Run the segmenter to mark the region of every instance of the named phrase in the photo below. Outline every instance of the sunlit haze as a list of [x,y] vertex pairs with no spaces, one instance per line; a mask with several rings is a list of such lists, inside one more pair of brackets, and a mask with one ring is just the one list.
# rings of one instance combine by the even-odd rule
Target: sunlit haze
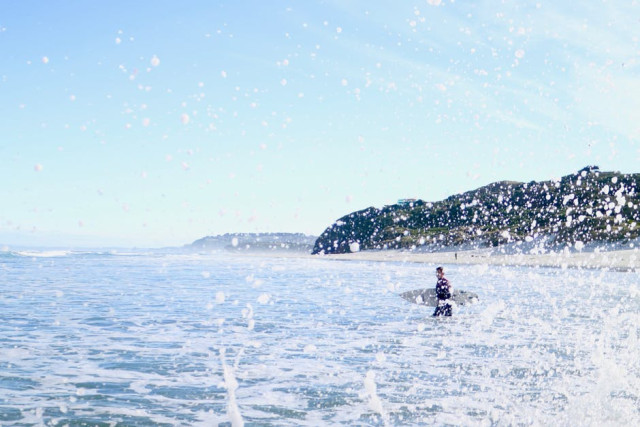
[[233,232],[300,232],[317,235],[342,215],[371,206],[381,207],[406,197],[434,201],[499,180],[529,181],[554,179],[593,164],[604,170],[638,172],[640,125],[640,6],[636,2],[474,1],[431,0],[403,2],[335,1],[96,1],[4,1],[0,6],[0,245],[164,246],[185,244],[203,236]]

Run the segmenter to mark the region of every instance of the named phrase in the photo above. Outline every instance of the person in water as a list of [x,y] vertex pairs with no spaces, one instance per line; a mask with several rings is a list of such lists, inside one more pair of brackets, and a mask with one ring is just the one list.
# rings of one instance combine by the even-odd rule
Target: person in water
[[437,281],[436,288],[436,295],[438,302],[433,315],[434,317],[441,316],[452,316],[452,307],[450,299],[453,292],[452,286],[449,281],[445,276],[443,267],[438,267],[436,270]]

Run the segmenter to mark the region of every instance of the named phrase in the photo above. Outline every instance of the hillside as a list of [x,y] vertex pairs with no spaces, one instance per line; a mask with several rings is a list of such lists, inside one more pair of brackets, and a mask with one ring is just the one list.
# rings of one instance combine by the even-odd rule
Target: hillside
[[640,174],[622,174],[618,172],[602,172],[595,166],[591,166],[555,181],[521,183],[509,181],[496,182],[472,191],[451,196],[439,202],[415,201],[411,203],[386,206],[381,209],[372,207],[346,215],[327,228],[316,241],[312,253],[346,253],[359,250],[378,249],[417,248],[423,246],[434,248],[463,245],[471,245],[479,247],[496,246],[507,243],[544,240],[555,245],[573,245],[577,247],[594,242],[622,242],[637,238],[640,234],[640,210]]
[[310,236],[300,233],[226,233],[228,234],[213,236],[207,236],[197,240],[185,247],[186,249],[197,250],[219,250],[242,251],[299,251],[309,253],[311,250],[316,239],[316,236]]

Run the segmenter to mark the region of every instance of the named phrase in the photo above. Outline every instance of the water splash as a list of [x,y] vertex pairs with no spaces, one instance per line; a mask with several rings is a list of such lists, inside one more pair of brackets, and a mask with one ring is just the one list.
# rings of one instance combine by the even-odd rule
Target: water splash
[[[220,350],[220,358],[222,363],[224,382],[224,384],[227,390],[227,414],[233,427],[244,427],[244,422],[240,410],[237,404],[236,391],[238,388],[238,383],[235,374],[235,368],[226,364],[225,355],[226,350],[224,348]],[[239,359],[240,353],[236,361],[236,369]]]
[[388,418],[383,406],[382,402],[380,398],[377,393],[377,386],[375,380],[375,372],[369,370],[366,374],[364,381],[364,388],[365,392],[368,402],[369,408],[374,411],[380,415],[383,421],[384,425],[388,425]]

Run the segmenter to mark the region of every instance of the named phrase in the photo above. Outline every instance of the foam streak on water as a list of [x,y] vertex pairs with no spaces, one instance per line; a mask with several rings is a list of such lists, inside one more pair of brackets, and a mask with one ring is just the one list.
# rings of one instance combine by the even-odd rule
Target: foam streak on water
[[452,319],[431,319],[432,308],[409,304],[397,295],[404,291],[433,285],[434,277],[431,265],[199,255],[59,253],[40,257],[36,253],[0,254],[0,425],[124,424],[129,425],[337,425],[453,424],[458,425],[640,425],[640,296],[637,273],[474,266],[448,266],[448,275],[455,287],[479,293],[481,303],[458,309]]

